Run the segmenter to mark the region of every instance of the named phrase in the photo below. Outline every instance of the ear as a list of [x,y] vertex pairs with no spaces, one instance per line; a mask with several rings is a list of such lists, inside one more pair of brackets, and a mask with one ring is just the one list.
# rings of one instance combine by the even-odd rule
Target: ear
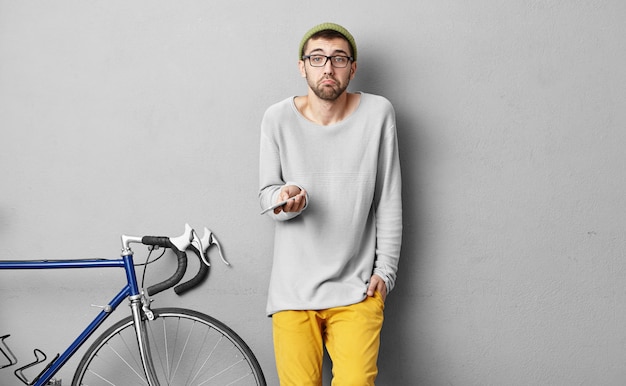
[[357,64],[358,63],[354,62],[351,64],[350,75],[350,80],[352,80],[355,76],[357,69]]
[[299,60],[298,64],[300,73],[303,78],[306,78],[306,74],[305,63],[303,60]]

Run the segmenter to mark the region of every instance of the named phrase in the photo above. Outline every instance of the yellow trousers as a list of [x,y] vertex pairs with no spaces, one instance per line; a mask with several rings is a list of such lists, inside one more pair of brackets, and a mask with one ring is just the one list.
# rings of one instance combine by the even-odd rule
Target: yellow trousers
[[373,386],[378,372],[377,361],[380,344],[380,333],[383,322],[384,303],[380,294],[376,293],[374,297],[368,297],[362,302],[352,305],[322,310],[282,311],[272,315],[274,345],[277,369],[281,386],[322,386],[322,374],[323,352],[325,346],[333,363],[332,371],[333,375],[332,386]]

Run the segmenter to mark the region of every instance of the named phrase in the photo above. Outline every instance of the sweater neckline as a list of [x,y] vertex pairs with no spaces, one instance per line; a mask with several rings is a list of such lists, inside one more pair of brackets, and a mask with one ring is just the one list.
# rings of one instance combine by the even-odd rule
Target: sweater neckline
[[361,94],[357,105],[353,112],[348,116],[342,120],[338,122],[332,124],[326,125],[322,125],[314,122],[305,117],[298,109],[296,106],[295,101],[296,96],[292,96],[290,100],[290,104],[292,109],[299,118],[310,125],[315,127],[326,128],[331,128],[336,127],[342,125],[351,120],[353,116],[357,115],[360,109],[363,102],[363,99],[366,94],[359,91],[354,94]]

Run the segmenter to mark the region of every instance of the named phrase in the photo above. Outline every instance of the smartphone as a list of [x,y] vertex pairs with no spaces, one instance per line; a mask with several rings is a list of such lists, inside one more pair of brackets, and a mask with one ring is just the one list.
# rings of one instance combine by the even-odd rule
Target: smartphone
[[290,200],[292,200],[296,198],[298,196],[293,196],[288,199],[277,203],[263,210],[260,214],[262,215],[269,211],[273,211],[275,209],[284,205]]

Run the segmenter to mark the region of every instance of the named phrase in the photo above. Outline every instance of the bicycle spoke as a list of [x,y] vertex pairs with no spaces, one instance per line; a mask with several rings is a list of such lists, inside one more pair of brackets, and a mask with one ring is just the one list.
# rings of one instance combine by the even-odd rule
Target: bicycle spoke
[[[196,380],[205,367],[209,361],[214,350],[214,348],[209,354],[209,355],[198,369],[193,379],[192,378],[192,382]],[[206,340],[210,331],[211,330],[207,330],[203,342],[203,347],[206,342]]]
[[[202,366],[199,367],[197,372],[194,375],[193,372],[190,372],[186,382],[189,386],[190,385],[194,382],[202,370],[206,361],[204,362]],[[204,347],[208,336],[211,329],[207,329],[204,334],[202,341],[201,347]],[[195,356],[194,361],[192,368],[196,368],[198,367],[198,363],[200,359],[200,356]]]
[[114,352],[118,357],[139,379],[143,380],[143,375],[138,372],[128,363],[126,359],[121,356],[114,348],[109,345],[107,345],[110,349],[110,350]]
[[[172,375],[173,377],[176,373],[180,366],[182,360],[186,351],[187,346],[189,342],[189,340],[193,332],[194,326],[195,328],[195,323],[193,323],[189,332],[186,338],[185,343],[183,347],[179,356],[178,362],[174,371]],[[180,322],[180,317],[179,319],[179,324]]]
[[[193,311],[176,309],[155,310],[157,317],[152,321],[145,321],[147,332],[146,336],[155,374],[161,386],[173,385],[214,386],[265,386],[263,375],[252,353],[242,340],[222,323],[202,314]],[[135,379],[137,385],[145,386],[147,383],[136,343],[135,329],[132,319],[128,319],[113,326],[94,343],[82,360],[72,385],[106,386],[117,385],[130,386]]]
[[212,377],[208,379],[200,384],[201,385],[207,382],[212,380],[217,377],[226,372],[235,366],[239,363],[241,363],[241,361],[240,361],[236,363],[235,363],[228,367],[223,369]]
[[89,372],[106,383],[107,384],[112,386],[116,386],[114,384],[110,382],[106,379],[100,375],[90,370]]

